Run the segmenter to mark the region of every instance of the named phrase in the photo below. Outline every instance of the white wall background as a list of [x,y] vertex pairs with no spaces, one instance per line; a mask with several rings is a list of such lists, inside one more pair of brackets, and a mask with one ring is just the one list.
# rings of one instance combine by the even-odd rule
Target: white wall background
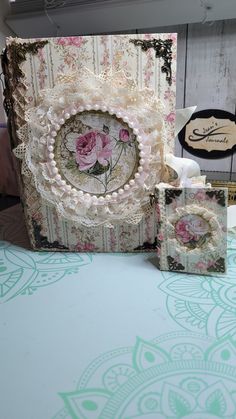
[[[159,27],[146,30],[146,32],[178,32],[177,80],[177,108],[188,107],[188,106],[197,105],[197,110],[200,110],[212,108],[225,110],[235,114],[236,110],[236,19],[222,21],[217,21],[212,24],[203,24],[199,23],[167,27]],[[199,163],[202,170],[207,174],[210,179],[229,180],[236,180],[236,155],[217,160],[201,159],[190,154],[182,148],[177,138],[176,141],[176,155],[194,159]]]

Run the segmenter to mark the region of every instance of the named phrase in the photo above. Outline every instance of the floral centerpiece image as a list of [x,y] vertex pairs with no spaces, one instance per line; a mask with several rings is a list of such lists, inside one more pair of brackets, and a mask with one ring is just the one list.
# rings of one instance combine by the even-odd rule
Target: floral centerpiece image
[[73,120],[73,131],[70,130],[70,123],[64,128],[65,132],[61,133],[63,140],[61,143],[60,158],[61,168],[64,172],[65,178],[77,187],[81,187],[86,192],[98,194],[105,194],[111,192],[120,188],[132,178],[136,172],[139,159],[136,137],[130,128],[121,121],[114,118],[107,114],[91,113],[87,112],[77,116],[77,125]]
[[196,214],[190,214],[180,218],[175,225],[175,234],[178,241],[186,246],[191,249],[195,249],[197,247],[201,247],[211,236],[209,223],[200,216]]
[[108,170],[110,165],[109,161],[112,155],[112,145],[110,137],[106,134],[102,132],[94,131],[90,131],[83,135],[79,136],[76,140],[76,163],[78,164],[80,172],[91,169],[91,173],[100,174],[100,170],[104,171]]

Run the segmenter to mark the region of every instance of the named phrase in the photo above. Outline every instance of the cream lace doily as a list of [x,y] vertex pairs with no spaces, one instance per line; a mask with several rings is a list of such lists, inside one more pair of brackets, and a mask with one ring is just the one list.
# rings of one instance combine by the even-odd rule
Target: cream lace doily
[[[15,155],[23,160],[22,168],[25,174],[33,176],[35,185],[42,198],[54,205],[61,216],[87,226],[107,225],[111,227],[114,223],[123,222],[138,224],[147,210],[149,202],[149,195],[154,191],[155,185],[159,183],[163,161],[162,156],[162,148],[165,141],[162,119],[162,105],[150,89],[139,90],[134,81],[121,71],[114,73],[112,71],[97,75],[86,69],[82,75],[72,74],[58,77],[56,87],[42,91],[39,105],[25,112],[27,124],[20,128],[18,135],[22,142],[15,150]],[[119,190],[98,197],[94,194],[87,193],[71,184],[61,176],[55,155],[55,147],[60,137],[60,130],[73,115],[82,114],[89,111],[98,111],[102,113],[107,113],[119,120],[125,122],[132,131],[138,144],[139,153],[137,173]]]

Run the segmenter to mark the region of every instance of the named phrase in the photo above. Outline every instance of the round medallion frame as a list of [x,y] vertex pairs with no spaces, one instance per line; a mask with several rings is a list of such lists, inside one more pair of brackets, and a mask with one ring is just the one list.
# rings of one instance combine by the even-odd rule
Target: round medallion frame
[[[137,181],[140,187],[142,184],[142,179],[141,174],[146,170],[149,163],[150,153],[145,147],[142,136],[142,131],[138,126],[137,122],[132,120],[123,112],[110,107],[89,104],[85,106],[78,105],[78,107],[74,106],[71,108],[63,110],[59,118],[57,124],[53,124],[50,129],[49,134],[41,139],[41,143],[46,145],[46,153],[47,161],[53,175],[53,179],[61,190],[76,197],[85,201],[91,200],[92,205],[100,205],[110,201],[116,201],[128,193],[132,193],[132,189],[137,186]],[[135,136],[138,143],[139,155],[139,164],[138,169],[133,178],[121,188],[116,191],[97,197],[97,194],[84,193],[83,191],[71,186],[60,174],[55,158],[54,149],[56,138],[61,128],[72,115],[82,114],[87,111],[99,111],[103,113],[107,113],[126,124],[132,131]]]
[[[62,84],[56,84],[53,88],[43,91],[38,105],[26,112],[26,122],[27,138],[23,160],[41,198],[53,206],[61,217],[85,226],[93,227],[104,225],[112,227],[118,223],[138,224],[150,210],[150,195],[160,181],[163,168],[163,144],[165,140],[165,128],[162,116],[163,108],[154,91],[145,88],[140,89],[133,79],[129,78],[122,72],[96,75],[88,71],[79,78],[77,74],[72,79],[68,77],[68,83],[64,78]],[[135,149],[132,155],[132,162],[136,161],[133,172],[128,169],[128,161],[125,160],[127,178],[122,180],[121,184],[110,184],[108,188],[98,190],[99,195],[93,192],[96,186],[88,187],[89,181],[83,190],[78,186],[82,184],[76,180],[77,172],[72,173],[70,166],[65,169],[66,162],[68,155],[76,169],[76,164],[82,162],[80,150],[77,146],[79,137],[75,138],[76,144],[72,136],[77,133],[75,125],[73,135],[69,136],[69,151],[73,151],[70,156],[62,151],[60,156],[56,145],[60,142],[60,131],[71,123],[69,118],[81,115],[85,112],[95,112],[110,116],[120,121],[121,125],[127,126],[130,134],[135,140]],[[96,144],[102,149],[105,143],[99,143],[96,136]],[[116,140],[118,140],[119,125],[116,126]],[[113,158],[109,167],[114,169]],[[114,159],[120,154],[114,151]],[[96,132],[102,134],[101,126]],[[111,135],[115,125],[111,124]],[[107,162],[101,160],[101,166]],[[111,140],[112,147],[116,144]],[[101,158],[107,158],[104,153]]]

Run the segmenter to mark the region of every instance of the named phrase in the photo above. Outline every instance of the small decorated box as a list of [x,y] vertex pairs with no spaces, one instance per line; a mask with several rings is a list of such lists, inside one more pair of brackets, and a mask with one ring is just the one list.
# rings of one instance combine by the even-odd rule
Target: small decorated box
[[227,216],[227,189],[203,188],[189,187],[191,188],[157,188],[155,196],[158,224],[157,244],[158,262],[160,270],[164,270],[211,275],[226,273],[226,248]]

